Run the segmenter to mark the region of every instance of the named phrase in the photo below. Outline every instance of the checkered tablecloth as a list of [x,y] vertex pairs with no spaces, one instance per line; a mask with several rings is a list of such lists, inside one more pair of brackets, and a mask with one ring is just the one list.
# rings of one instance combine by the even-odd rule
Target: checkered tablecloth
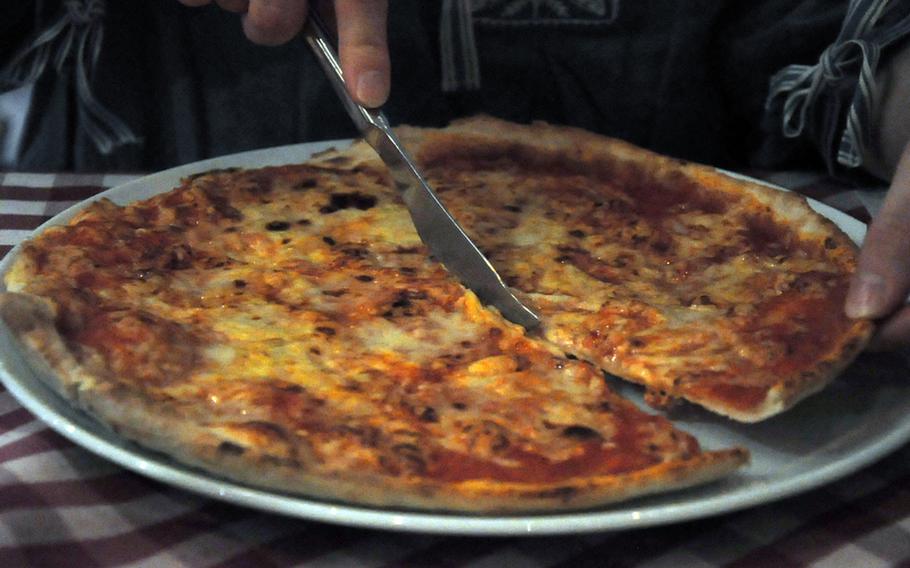
[[[127,471],[71,443],[30,414],[0,386],[0,567],[37,566],[270,566],[429,566],[433,567],[644,566],[772,566],[776,568],[807,565],[855,567],[910,565],[910,444],[849,477],[796,497],[722,516],[653,528],[555,537],[463,537],[401,533],[345,527],[263,513],[201,497]],[[0,173],[0,258],[27,236],[35,226],[72,204],[135,176]],[[811,174],[787,173],[768,178],[866,220],[877,210],[881,194],[873,191],[857,191]]]

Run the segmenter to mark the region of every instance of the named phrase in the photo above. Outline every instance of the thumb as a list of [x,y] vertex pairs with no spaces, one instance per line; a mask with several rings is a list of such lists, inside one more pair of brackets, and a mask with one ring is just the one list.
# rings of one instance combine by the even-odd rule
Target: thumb
[[388,97],[390,88],[390,65],[387,38],[387,22],[388,0],[335,0],[335,11],[338,28],[339,55],[345,78],[354,99],[368,107],[377,107],[382,105]]
[[905,303],[910,286],[910,143],[904,149],[881,210],[871,224],[860,253],[857,269],[848,292],[845,309],[848,316],[855,318],[880,318],[889,314]]

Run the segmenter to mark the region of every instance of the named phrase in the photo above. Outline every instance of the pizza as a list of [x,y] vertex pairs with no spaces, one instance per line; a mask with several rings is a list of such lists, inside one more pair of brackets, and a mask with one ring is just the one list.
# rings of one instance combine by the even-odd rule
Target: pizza
[[24,244],[5,277],[0,316],[33,360],[36,371],[55,391],[124,437],[191,466],[257,487],[365,505],[491,513],[580,509],[708,482],[731,474],[749,462],[747,448],[704,448],[663,414],[643,410],[608,387],[606,372],[645,385],[654,404],[682,398],[739,420],[757,420],[783,410],[829,381],[862,348],[871,324],[840,316],[844,288],[855,261],[855,247],[835,226],[812,212],[800,198],[578,130],[542,124],[519,125],[479,116],[442,129],[403,128],[399,131],[442,199],[516,292],[536,307],[543,323],[531,331],[510,323],[446,272],[421,243],[388,173],[365,143],[323,153],[303,164],[203,172],[152,198],[120,206],[99,198],[64,225],[50,228]]
[[441,131],[411,129],[403,133],[443,200],[511,287],[524,294],[541,312],[543,338],[617,376],[646,386],[648,402],[661,409],[683,399],[741,422],[756,422],[778,414],[828,384],[866,344],[872,323],[845,317],[843,307],[856,259],[856,246],[834,223],[813,211],[802,196],[731,176],[715,169],[654,154],[618,140],[543,124],[518,129],[493,119],[475,119]]

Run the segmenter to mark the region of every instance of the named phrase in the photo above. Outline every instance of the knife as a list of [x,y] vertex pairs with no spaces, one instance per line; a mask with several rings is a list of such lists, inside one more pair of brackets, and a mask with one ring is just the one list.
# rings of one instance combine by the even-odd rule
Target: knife
[[311,8],[303,32],[304,36],[346,109],[364,138],[374,149],[390,170],[393,180],[409,211],[418,234],[433,255],[437,259],[466,286],[476,293],[482,302],[493,305],[509,320],[530,329],[539,325],[539,316],[511,292],[490,262],[477,247],[437,197],[393,132],[384,114],[378,109],[369,109],[355,102],[347,91],[339,61],[325,26],[316,12]]

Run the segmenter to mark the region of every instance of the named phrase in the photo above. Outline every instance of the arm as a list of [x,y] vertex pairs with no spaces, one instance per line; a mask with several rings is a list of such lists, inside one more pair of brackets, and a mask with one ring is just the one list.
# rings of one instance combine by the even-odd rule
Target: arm
[[882,319],[875,345],[880,348],[910,345],[910,307],[905,303],[910,291],[910,42],[905,42],[902,48],[878,74],[879,84],[883,87],[878,116],[874,119],[875,145],[865,165],[871,173],[890,181],[890,187],[881,211],[872,223],[861,251],[857,272],[848,295],[846,310],[851,317],[869,317]]
[[[334,5],[338,25],[339,55],[346,80],[351,89],[351,95],[360,103],[369,107],[377,107],[384,103],[389,94],[390,70],[386,30],[388,0],[335,0]],[[254,43],[265,45],[277,45],[285,43],[294,37],[301,30],[308,11],[308,0],[214,0],[221,8],[241,14],[244,33]],[[210,4],[212,0],[178,0],[186,6],[201,6]]]

